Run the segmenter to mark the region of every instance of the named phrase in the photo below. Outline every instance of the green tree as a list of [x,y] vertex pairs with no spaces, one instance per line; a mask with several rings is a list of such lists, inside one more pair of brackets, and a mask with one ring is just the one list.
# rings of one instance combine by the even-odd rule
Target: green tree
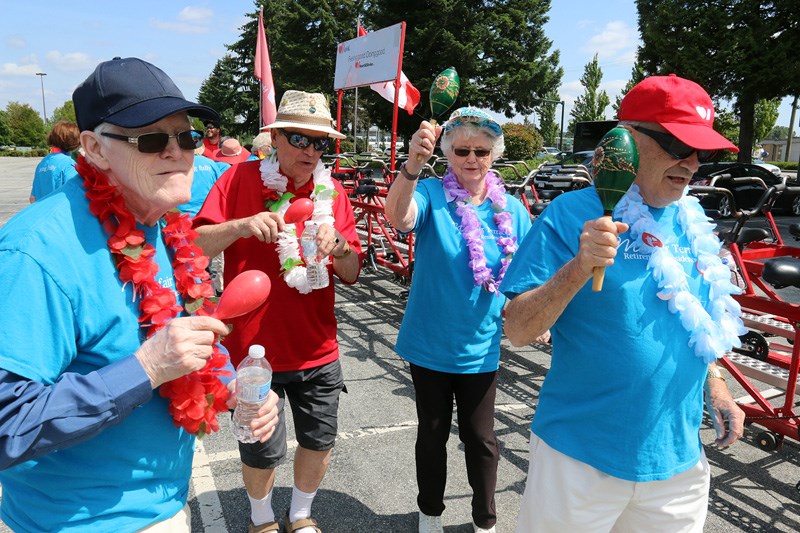
[[646,77],[643,67],[638,60],[634,64],[631,71],[631,77],[621,92],[616,98],[613,108],[615,112],[615,119],[621,102],[624,97],[632,88]]
[[556,112],[559,106],[555,101],[560,101],[560,98],[556,90],[552,90],[545,95],[545,100],[551,100],[548,102],[542,102],[537,108],[540,118],[540,130],[545,146],[560,146],[560,125],[556,118]]
[[42,147],[46,147],[45,128],[45,124],[38,112],[33,109],[29,104],[22,104],[18,102],[10,102],[7,106],[6,110],[12,143],[19,146]]
[[675,73],[695,81],[705,88],[713,97],[731,100],[740,119],[739,144],[739,161],[750,161],[753,145],[755,122],[755,106],[758,101],[800,93],[800,19],[796,0],[636,0],[642,44],[638,56],[646,72],[653,74]]
[[[787,139],[789,135],[789,128],[785,126],[774,126],[770,132],[763,140],[779,140],[783,141]],[[792,137],[795,137],[795,131],[792,132]]]
[[597,53],[595,54],[592,61],[585,65],[584,73],[580,80],[581,84],[584,88],[584,94],[576,98],[573,108],[570,112],[571,119],[568,128],[570,132],[575,132],[575,123],[579,121],[590,121],[605,120],[605,109],[610,103],[610,99],[605,90],[598,90],[603,76],[602,70],[599,65]]
[[761,100],[756,103],[754,114],[754,123],[753,132],[754,142],[759,142],[765,139],[768,134],[774,127],[779,115],[779,108],[781,101],[780,97],[775,99]]
[[8,121],[8,116],[6,112],[0,109],[0,145],[7,145],[12,144],[10,127]]
[[[354,22],[362,4],[361,0],[347,0],[304,2],[292,0],[255,1],[253,12],[246,14],[249,20],[241,28],[241,38],[227,47],[230,52],[220,59],[208,79],[203,83],[199,96],[200,102],[213,107],[223,115],[223,135],[251,135],[259,130],[259,84],[253,75],[258,21],[258,7],[263,5],[264,21],[277,100],[289,89],[326,93],[333,103],[336,95],[332,91],[335,63],[335,49],[339,42],[355,37]],[[335,114],[336,106],[334,102],[331,107]]]
[[[336,95],[332,92],[337,43],[357,37],[354,22],[360,14],[367,30],[379,29],[403,21],[407,22],[403,70],[423,96],[414,118],[403,111],[399,113],[399,131],[407,135],[417,129],[421,117],[428,117],[428,89],[436,74],[450,65],[457,67],[462,83],[457,105],[474,105],[511,115],[530,113],[541,97],[558,87],[562,74],[558,51],[550,52],[552,41],[546,38],[542,29],[547,20],[550,0],[508,0],[501,2],[470,0],[463,2],[444,0],[389,0],[382,2],[347,0],[304,2],[293,0],[262,0],[265,26],[277,99],[289,88],[329,94],[333,109]],[[231,65],[223,72],[212,72],[200,93],[200,101],[221,111],[231,107],[236,123],[228,126],[229,133],[237,130],[258,131],[258,85],[252,74],[258,17],[256,7],[243,27],[240,40],[228,46]],[[360,90],[359,95],[359,124],[367,114],[380,128],[389,129],[392,121],[392,105],[371,90]],[[343,104],[343,122],[350,122],[353,112],[353,91],[346,91]],[[211,86],[230,96],[213,95]]]
[[505,149],[504,157],[513,160],[525,160],[532,159],[543,146],[541,137],[533,125],[512,123],[509,122],[501,126],[504,135]]
[[62,106],[56,108],[53,113],[51,122],[54,123],[60,120],[66,120],[74,122],[77,122],[75,112],[74,105],[72,100],[66,100]]
[[[470,105],[489,109],[509,117],[530,114],[545,95],[557,89],[564,72],[559,66],[559,52],[552,50],[552,42],[543,32],[551,2],[547,0],[507,0],[500,2],[481,0],[386,0],[369,3],[364,18],[367,29],[378,29],[403,21],[407,23],[404,49],[403,70],[414,85],[420,90],[421,99],[416,118],[401,112],[399,116],[399,131],[407,135],[418,128],[420,117],[430,117],[428,96],[431,84],[438,73],[448,66],[455,67],[461,79],[461,88],[455,107]],[[377,95],[370,95],[374,120],[386,128],[391,127],[391,106]]]

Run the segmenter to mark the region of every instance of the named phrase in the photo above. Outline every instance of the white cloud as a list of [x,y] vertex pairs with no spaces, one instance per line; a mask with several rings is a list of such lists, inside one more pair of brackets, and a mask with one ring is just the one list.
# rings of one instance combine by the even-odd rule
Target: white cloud
[[57,70],[64,72],[83,72],[90,71],[95,66],[97,62],[91,59],[87,54],[80,52],[60,53],[62,52],[54,50],[46,53],[45,57],[54,67]]
[[181,10],[178,15],[178,19],[187,22],[204,23],[212,18],[214,14],[212,10],[204,7],[194,7],[188,6]]
[[6,45],[10,48],[14,48],[19,49],[27,47],[27,41],[23,38],[15,35],[11,35],[6,38]]
[[604,59],[613,58],[622,54],[630,54],[630,49],[635,49],[638,43],[638,31],[621,21],[613,21],[606,24],[601,32],[591,37],[588,42],[582,50],[593,54],[597,52],[599,59]]
[[173,32],[195,34],[202,34],[209,33],[210,29],[208,27],[182,22],[173,22],[151,19],[150,21],[150,25],[155,28],[161,30]]
[[38,72],[42,72],[40,66],[36,64],[19,65],[15,63],[5,63],[0,66],[0,75],[17,76],[27,76],[34,75]]

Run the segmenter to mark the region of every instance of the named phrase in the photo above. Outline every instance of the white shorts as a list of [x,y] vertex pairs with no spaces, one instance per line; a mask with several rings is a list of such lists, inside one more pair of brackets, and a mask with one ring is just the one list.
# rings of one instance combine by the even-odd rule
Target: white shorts
[[707,514],[710,479],[710,469],[705,454],[695,466],[666,480],[635,482],[613,477],[553,449],[532,433],[530,445],[530,461],[525,491],[520,506],[517,533],[547,532],[560,533],[579,531],[583,533],[625,533],[630,532],[701,533]]

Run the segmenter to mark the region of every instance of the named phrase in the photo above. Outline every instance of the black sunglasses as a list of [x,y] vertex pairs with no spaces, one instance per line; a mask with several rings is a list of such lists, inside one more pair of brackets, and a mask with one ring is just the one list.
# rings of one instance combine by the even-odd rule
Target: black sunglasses
[[466,157],[472,152],[474,152],[475,156],[479,158],[483,158],[488,156],[491,152],[491,150],[483,149],[454,148],[453,150],[454,154],[460,157]]
[[328,148],[330,141],[330,137],[309,137],[299,133],[282,130],[279,130],[286,138],[289,144],[294,147],[302,150],[313,144],[314,149],[317,151],[323,151]]
[[686,144],[670,134],[653,130],[640,126],[633,126],[634,129],[646,135],[651,138],[667,153],[676,160],[681,160],[690,157],[693,153],[697,153],[698,163],[704,163],[713,162],[718,160],[725,150],[698,150]]
[[160,132],[146,133],[135,137],[131,137],[124,135],[102,132],[101,135],[110,138],[127,142],[136,145],[139,152],[146,153],[159,153],[167,147],[170,138],[175,138],[179,147],[183,150],[194,150],[203,145],[203,134],[195,130],[188,130],[171,135]]

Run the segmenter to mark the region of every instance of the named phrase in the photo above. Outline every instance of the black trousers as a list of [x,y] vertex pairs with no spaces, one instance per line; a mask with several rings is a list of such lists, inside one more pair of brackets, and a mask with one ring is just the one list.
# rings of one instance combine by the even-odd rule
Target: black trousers
[[454,398],[456,403],[459,437],[465,448],[465,458],[468,480],[473,491],[472,504],[472,519],[477,526],[488,529],[496,523],[495,493],[499,455],[498,443],[494,431],[494,408],[496,393],[496,372],[474,374],[453,374],[430,370],[411,364],[411,373],[416,395],[416,406],[418,418],[418,431],[415,449],[416,471],[419,492],[417,501],[420,510],[426,515],[441,516],[445,508],[444,497],[447,473],[447,456],[446,445],[450,433]]

